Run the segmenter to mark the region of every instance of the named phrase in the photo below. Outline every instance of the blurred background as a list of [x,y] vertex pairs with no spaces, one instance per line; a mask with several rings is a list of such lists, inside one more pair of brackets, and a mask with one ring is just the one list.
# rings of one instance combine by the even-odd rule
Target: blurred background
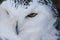
[[52,0],[52,1],[56,7],[57,8],[59,17],[60,17],[60,0]]

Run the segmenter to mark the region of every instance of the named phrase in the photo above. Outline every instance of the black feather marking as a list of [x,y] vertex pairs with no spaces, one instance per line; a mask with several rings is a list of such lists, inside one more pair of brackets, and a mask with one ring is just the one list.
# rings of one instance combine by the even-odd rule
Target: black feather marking
[[16,34],[18,35],[19,34],[18,27],[18,20],[16,23]]

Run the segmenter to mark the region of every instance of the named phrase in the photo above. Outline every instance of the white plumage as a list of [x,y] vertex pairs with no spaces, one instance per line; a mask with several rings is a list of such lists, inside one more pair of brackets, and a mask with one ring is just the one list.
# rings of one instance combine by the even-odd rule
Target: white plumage
[[[24,5],[24,3],[19,4],[17,1],[19,0],[17,0],[14,4],[14,0],[6,0],[8,1],[3,1],[3,2],[0,6],[0,40],[2,39],[3,40],[57,40],[58,36],[55,35],[59,32],[55,29],[55,25],[54,25],[57,19],[58,18],[54,16],[55,13],[52,9],[53,5],[52,7],[52,2],[50,1],[51,2],[50,4],[48,0],[46,0],[48,3],[46,5],[45,0],[41,0],[43,1],[39,0],[34,0],[30,2],[29,1],[29,5]],[[37,13],[37,15],[33,17],[29,17],[28,15],[32,13]],[[18,34],[16,34],[16,23],[18,26],[17,25],[18,29],[17,27]],[[40,3],[37,2],[39,1]],[[55,8],[54,10],[56,10]]]

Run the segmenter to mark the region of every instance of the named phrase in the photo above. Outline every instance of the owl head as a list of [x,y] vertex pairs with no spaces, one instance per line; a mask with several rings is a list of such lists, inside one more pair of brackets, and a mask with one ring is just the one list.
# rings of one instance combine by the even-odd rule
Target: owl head
[[[2,1],[1,7],[5,8],[8,12],[11,18],[12,17],[16,17],[16,23],[17,21],[16,25],[17,23],[17,28],[18,34],[21,40],[23,39],[24,40],[29,40],[29,36],[31,38],[32,37],[33,40],[36,38],[37,39],[40,39],[41,38],[43,40],[56,40],[56,38],[57,38],[55,34],[57,33],[57,30],[55,28],[56,25],[54,25],[57,19],[56,15],[57,13],[57,11],[53,4],[51,0],[7,0],[3,2]],[[15,25],[15,27],[16,27],[16,26]],[[32,36],[30,36],[30,35],[31,35]],[[52,37],[52,35],[53,35],[53,36]],[[45,38],[45,36],[46,36],[46,37]],[[40,38],[39,38],[39,37],[40,37]]]

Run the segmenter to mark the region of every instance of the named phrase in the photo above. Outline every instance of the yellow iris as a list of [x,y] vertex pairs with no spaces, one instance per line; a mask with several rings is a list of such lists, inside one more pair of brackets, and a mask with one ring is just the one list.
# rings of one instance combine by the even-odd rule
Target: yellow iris
[[38,14],[36,13],[31,13],[27,16],[30,17],[34,17]]

